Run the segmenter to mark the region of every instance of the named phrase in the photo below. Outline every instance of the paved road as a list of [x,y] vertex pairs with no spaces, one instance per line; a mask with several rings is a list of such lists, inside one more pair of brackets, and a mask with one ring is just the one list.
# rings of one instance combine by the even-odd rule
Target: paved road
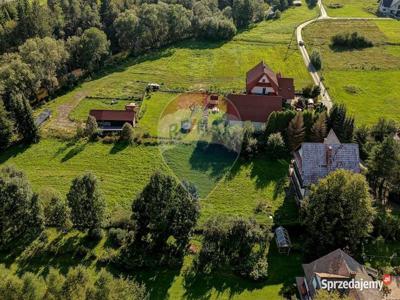
[[[296,34],[297,42],[303,41],[302,32],[303,29],[310,24],[316,22],[320,20],[328,20],[326,19],[333,20],[392,20],[389,18],[373,18],[341,17],[329,17],[327,13],[325,8],[322,3],[322,0],[318,0],[317,4],[320,11],[320,15],[316,18],[308,21],[299,25],[296,29]],[[329,110],[332,108],[332,100],[321,79],[318,73],[310,62],[309,55],[305,46],[300,46],[299,44],[299,48],[302,55],[305,63],[315,84],[320,86],[321,90],[321,94],[322,102]]]
[[[321,89],[321,93],[322,103],[330,110],[332,107],[332,101],[327,90],[326,89],[318,73],[315,69],[313,65],[311,64],[309,55],[307,50],[305,46],[299,46],[300,52],[313,80],[315,85],[319,85]],[[296,29],[296,34],[297,42],[303,41],[302,32],[303,29],[310,24],[315,22],[319,20],[328,19],[329,17],[322,3],[322,0],[318,0],[318,6],[320,11],[320,15],[316,18],[308,21],[300,25]]]

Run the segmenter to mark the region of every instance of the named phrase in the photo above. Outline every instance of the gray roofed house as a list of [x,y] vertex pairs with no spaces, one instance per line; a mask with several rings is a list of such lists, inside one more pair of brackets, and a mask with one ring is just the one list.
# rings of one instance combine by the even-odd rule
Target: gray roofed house
[[400,18],[400,0],[381,0],[379,6],[379,12],[387,16],[398,18]]
[[[353,279],[359,281],[375,281],[373,277],[377,274],[376,270],[364,266],[340,249],[338,249],[308,264],[303,264],[304,277],[297,277],[296,282],[299,293],[302,300],[309,300],[313,298],[318,289],[322,288],[323,280],[328,281],[349,281]],[[384,299],[377,288],[362,289],[338,290],[353,299],[362,300],[373,300]]]
[[357,144],[353,143],[340,143],[340,142],[333,130],[331,130],[323,143],[302,143],[299,149],[294,152],[294,157],[290,171],[292,182],[296,192],[297,199],[302,200],[308,193],[310,186],[326,176],[331,172],[340,169],[350,170],[356,173],[360,173],[360,167],[359,148]]

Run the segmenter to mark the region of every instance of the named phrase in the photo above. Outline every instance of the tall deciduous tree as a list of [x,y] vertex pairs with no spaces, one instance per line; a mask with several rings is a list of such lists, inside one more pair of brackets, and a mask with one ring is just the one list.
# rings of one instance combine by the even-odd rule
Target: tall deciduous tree
[[44,216],[46,225],[49,226],[57,227],[61,229],[66,229],[71,226],[70,215],[70,210],[65,201],[61,199],[58,195],[54,195],[49,199],[45,199],[48,200],[44,204]]
[[367,237],[371,231],[375,212],[372,206],[372,200],[369,194],[368,185],[363,175],[357,174],[344,170],[338,170],[331,173],[325,178],[320,180],[317,184],[312,186],[310,194],[305,200],[302,209],[303,223],[305,227],[307,240],[306,247],[309,255],[320,256],[338,248],[347,249],[354,251],[358,250],[363,239]]
[[123,50],[131,50],[133,49],[138,38],[138,29],[139,19],[136,14],[136,10],[126,10],[118,16],[118,17],[114,22],[114,27],[118,41],[119,47]]
[[257,11],[257,10],[261,9],[262,10],[260,2],[255,0],[233,0],[232,9],[232,15],[234,20],[237,27],[240,28],[248,26],[252,22]]
[[70,190],[67,195],[68,204],[71,210],[71,218],[73,223],[77,228],[82,229],[87,228],[92,229],[100,227],[104,219],[105,209],[105,201],[99,187],[98,179],[92,173],[88,173],[74,179],[71,186]]
[[129,144],[133,144],[134,142],[135,137],[134,134],[134,130],[131,124],[127,123],[125,123],[122,128],[121,135],[120,134],[120,139],[129,143]]
[[89,116],[86,123],[85,131],[85,135],[89,137],[89,138],[93,138],[96,137],[99,131],[98,125],[96,120],[93,116]]
[[303,120],[303,116],[301,112],[298,112],[294,118],[290,121],[287,131],[287,135],[288,143],[290,150],[293,151],[299,147],[304,140],[305,138],[305,129]]
[[82,35],[79,43],[80,47],[80,63],[82,67],[91,71],[95,70],[102,65],[104,59],[109,55],[109,51],[110,43],[107,39],[106,33],[97,28],[89,28]]
[[185,249],[191,233],[197,222],[199,211],[198,200],[193,197],[182,185],[176,181],[174,177],[162,174],[157,172],[151,177],[149,182],[133,202],[132,207],[132,219],[135,225],[135,234],[134,241],[128,245],[123,254],[122,257],[125,262],[125,267],[129,267],[129,264],[143,265],[146,256],[165,254],[174,256],[179,259]]
[[5,167],[0,170],[0,248],[5,248],[12,240],[24,235],[27,231],[36,232],[42,228],[40,212],[37,201],[37,196],[33,193],[29,183],[25,175],[21,172],[11,167]]
[[36,38],[27,40],[23,45],[18,48],[23,61],[29,65],[39,83],[39,86],[43,87],[51,91],[58,87],[58,76],[63,74],[65,71],[65,64],[69,55],[65,48],[63,41],[58,41],[46,36],[44,39]]
[[14,94],[21,94],[28,98],[33,94],[33,92],[39,88],[39,83],[36,76],[32,70],[30,65],[23,61],[20,55],[16,53],[10,54],[4,54],[0,59],[0,92],[3,96],[4,105],[7,111],[11,111],[11,96]]

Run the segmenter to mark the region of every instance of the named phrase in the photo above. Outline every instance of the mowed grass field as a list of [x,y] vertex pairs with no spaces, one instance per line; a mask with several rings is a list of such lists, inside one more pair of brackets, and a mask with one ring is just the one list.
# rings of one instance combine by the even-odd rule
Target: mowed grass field
[[[377,17],[376,13],[378,9],[379,1],[375,0],[323,0],[323,3],[326,9],[329,16],[332,17],[361,17],[366,18]],[[337,8],[332,8],[339,3],[343,7]]]
[[271,205],[271,214],[279,210],[283,212],[288,222],[296,221],[296,209],[294,201],[286,204],[284,189],[287,175],[288,161],[279,162],[269,161],[264,157],[255,160],[250,163],[241,160],[236,162],[236,158],[233,154],[222,151],[201,151],[194,145],[184,146],[184,145],[162,154],[158,146],[129,146],[119,143],[111,145],[95,142],[91,143],[82,140],[75,143],[59,141],[54,139],[46,139],[28,148],[17,147],[0,154],[0,166],[12,165],[24,171],[27,175],[35,191],[39,193],[50,188],[59,191],[64,197],[69,189],[72,181],[75,177],[89,171],[94,173],[100,179],[100,187],[104,194],[111,218],[125,210],[129,215],[130,206],[134,198],[142,189],[155,171],[162,171],[192,182],[198,187],[201,197],[202,220],[217,214],[253,216],[255,207],[259,201],[265,201]]
[[[400,23],[393,20],[327,20],[312,24],[305,29],[304,35],[309,51],[316,50],[321,53],[323,65],[321,73],[331,96],[335,102],[346,104],[350,112],[355,116],[357,124],[365,124],[370,125],[377,121],[380,116],[400,121],[400,87],[398,83],[400,76]],[[330,48],[331,37],[338,33],[351,33],[355,31],[374,42],[374,47],[361,50],[341,51],[336,51]]]

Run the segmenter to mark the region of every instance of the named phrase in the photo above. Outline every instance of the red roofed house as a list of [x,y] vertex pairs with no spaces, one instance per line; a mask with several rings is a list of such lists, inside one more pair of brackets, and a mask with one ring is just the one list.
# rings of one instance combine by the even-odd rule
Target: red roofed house
[[131,103],[125,106],[125,110],[92,110],[88,113],[95,118],[98,124],[100,130],[104,132],[107,131],[121,131],[124,124],[127,123],[132,124],[130,125],[135,126],[136,120],[136,107],[135,103]]
[[228,95],[228,105],[227,109],[228,119],[230,122],[245,121],[251,121],[256,127],[260,126],[267,121],[268,117],[272,112],[282,110],[282,106],[284,101],[292,99],[295,97],[294,78],[283,78],[280,73],[275,73],[262,61],[248,72],[246,76],[246,94],[232,94]]

